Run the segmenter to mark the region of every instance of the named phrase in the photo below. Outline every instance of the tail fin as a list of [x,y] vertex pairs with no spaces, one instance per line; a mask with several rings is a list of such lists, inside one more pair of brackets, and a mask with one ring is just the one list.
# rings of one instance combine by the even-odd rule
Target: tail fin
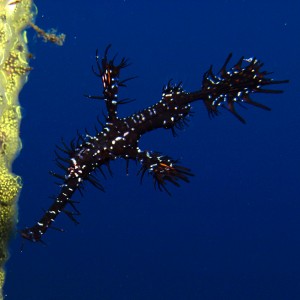
[[255,102],[250,98],[250,94],[255,93],[270,93],[275,94],[282,93],[282,90],[277,90],[265,89],[264,87],[269,85],[280,84],[290,82],[287,80],[274,80],[265,76],[272,74],[261,70],[263,63],[255,58],[246,59],[243,57],[231,68],[227,70],[227,65],[233,54],[229,54],[223,66],[220,70],[218,74],[215,75],[212,70],[212,65],[203,77],[201,94],[204,96],[202,98],[210,116],[218,115],[219,111],[218,110],[220,106],[227,109],[237,117],[241,122],[245,123],[245,120],[236,112],[235,105],[237,103],[247,103],[261,108],[266,110],[270,110],[270,108],[262,104]]

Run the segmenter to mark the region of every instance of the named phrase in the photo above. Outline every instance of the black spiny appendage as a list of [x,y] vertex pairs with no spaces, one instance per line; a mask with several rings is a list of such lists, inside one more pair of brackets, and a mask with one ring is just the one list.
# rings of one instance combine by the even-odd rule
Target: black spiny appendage
[[171,158],[167,156],[164,156],[159,153],[151,153],[147,151],[140,154],[139,158],[142,166],[139,172],[141,175],[141,183],[143,178],[146,171],[153,176],[154,182],[154,186],[160,190],[164,190],[170,195],[171,195],[166,186],[167,182],[169,182],[178,187],[180,186],[178,181],[181,180],[186,182],[190,182],[188,176],[193,176],[190,169],[183,167],[177,164],[178,161]]
[[[60,152],[56,154],[56,163],[63,171],[63,175],[52,171],[51,174],[59,180],[60,191],[58,195],[53,198],[54,202],[34,226],[21,230],[22,237],[33,242],[42,242],[42,235],[50,228],[64,231],[51,225],[62,211],[75,223],[78,224],[77,216],[81,215],[76,206],[77,202],[72,200],[75,191],[82,193],[83,183],[90,182],[93,186],[102,191],[105,189],[95,175],[98,169],[106,179],[106,177],[101,167],[106,166],[111,175],[110,162],[118,158],[126,159],[126,174],[128,174],[128,161],[132,160],[141,164],[140,173],[142,178],[146,172],[153,177],[155,187],[170,194],[167,186],[168,182],[178,187],[181,182],[189,182],[189,177],[193,175],[189,169],[178,164],[178,161],[157,152],[144,151],[139,148],[139,140],[143,134],[159,128],[171,129],[175,133],[176,127],[180,129],[187,124],[188,118],[191,114],[191,103],[195,101],[203,101],[208,110],[210,116],[218,115],[218,107],[225,107],[241,121],[246,122],[235,110],[235,103],[247,103],[268,110],[268,107],[254,101],[250,98],[250,94],[259,93],[279,93],[283,91],[265,89],[265,86],[277,84],[288,83],[287,79],[278,81],[266,77],[269,73],[260,70],[263,64],[256,59],[247,59],[241,58],[236,65],[227,70],[227,65],[232,55],[230,54],[218,74],[214,74],[211,67],[203,76],[202,89],[192,92],[187,92],[183,89],[182,84],[172,84],[171,81],[163,88],[161,100],[151,106],[124,118],[119,118],[117,114],[118,105],[129,103],[130,99],[119,99],[119,87],[124,87],[126,82],[131,79],[119,80],[121,70],[128,65],[128,60],[124,58],[116,65],[116,56],[112,59],[107,58],[110,45],[105,50],[103,58],[99,58],[98,51],[96,51],[96,66],[93,70],[94,74],[101,79],[102,95],[98,96],[87,95],[88,98],[105,100],[107,113],[103,122],[98,119],[101,129],[95,128],[95,134],[91,134],[86,131],[85,135],[79,134],[68,146],[64,141],[57,147]],[[68,204],[71,210],[65,208]]]
[[186,94],[182,86],[182,82],[173,85],[170,80],[167,85],[163,88],[162,97],[162,102],[166,105],[168,105],[168,110],[172,112],[172,116],[168,119],[165,120],[163,127],[167,129],[171,127],[174,137],[175,135],[175,128],[179,129],[183,129],[183,128],[189,121],[188,117],[192,114],[190,110],[191,110],[191,105],[188,103],[184,105],[178,105],[175,100],[177,98],[182,95]]
[[250,94],[255,93],[270,93],[275,94],[282,93],[282,90],[274,90],[264,89],[263,86],[286,83],[289,81],[287,80],[276,81],[266,77],[270,73],[260,70],[263,65],[260,61],[255,58],[244,59],[242,56],[239,61],[231,68],[227,70],[227,65],[232,56],[230,53],[219,73],[215,75],[212,70],[212,65],[210,68],[203,76],[202,88],[202,92],[207,94],[202,98],[207,108],[210,116],[214,116],[218,114],[218,109],[220,106],[227,109],[237,117],[241,122],[245,123],[245,120],[235,111],[235,103],[246,103],[266,110],[270,110],[270,108],[262,104],[255,102],[250,98]]

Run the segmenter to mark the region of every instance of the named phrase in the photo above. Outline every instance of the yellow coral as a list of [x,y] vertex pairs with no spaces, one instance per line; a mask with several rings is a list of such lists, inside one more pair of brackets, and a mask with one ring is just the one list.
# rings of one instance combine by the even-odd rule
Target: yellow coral
[[0,0],[0,299],[2,299],[2,290],[5,275],[4,270],[4,264],[8,258],[7,245],[17,219],[17,214],[16,203],[21,187],[21,181],[20,177],[13,174],[11,170],[13,161],[15,157],[21,149],[21,144],[19,136],[19,128],[21,117],[20,108],[18,100],[18,96],[20,91],[27,79],[28,72],[30,68],[28,64],[28,58],[29,56],[26,43],[26,37],[24,34],[24,29],[33,22],[34,14],[32,7],[32,0]]

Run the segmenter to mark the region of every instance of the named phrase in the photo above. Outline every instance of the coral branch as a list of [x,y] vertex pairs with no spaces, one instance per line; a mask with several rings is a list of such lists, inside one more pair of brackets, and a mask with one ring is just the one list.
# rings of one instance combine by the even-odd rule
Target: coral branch
[[59,46],[62,46],[65,40],[66,35],[62,33],[61,34],[57,34],[55,29],[51,29],[47,32],[42,29],[35,24],[31,22],[29,22],[29,25],[37,32],[38,36],[42,37],[44,41],[44,42],[48,42],[48,41],[55,44]]

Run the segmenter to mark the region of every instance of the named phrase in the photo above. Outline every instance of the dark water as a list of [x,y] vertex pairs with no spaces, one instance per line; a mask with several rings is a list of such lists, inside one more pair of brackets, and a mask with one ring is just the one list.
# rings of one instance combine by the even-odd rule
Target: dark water
[[272,112],[266,112],[253,107],[239,110],[248,122],[245,126],[224,110],[220,117],[210,120],[202,103],[194,104],[195,115],[189,126],[174,139],[169,131],[160,130],[147,135],[141,141],[141,148],[160,151],[175,158],[180,158],[183,165],[191,168],[196,175],[189,184],[184,184],[179,188],[171,187],[172,197],[154,190],[149,176],[141,186],[136,175],[138,167],[130,164],[129,177],[125,172],[125,161],[111,163],[114,176],[102,181],[107,190],[104,194],[87,184],[84,199],[77,195],[81,212],[80,225],[75,226],[64,215],[58,218],[56,225],[65,229],[66,233],[50,232],[44,237],[48,247],[26,243],[23,254],[19,252],[21,241],[18,236],[11,244],[11,259],[7,266],[6,299],[17,300],[75,300],[79,299],[130,300],[225,299],[234,300],[271,299],[300,299],[300,201],[299,197],[300,167],[298,70],[300,65],[299,13],[300,7],[299,1],[114,1],[51,1],[36,1],[40,11],[36,23],[44,29],[54,27],[67,34],[67,41],[62,48],[39,41],[33,32],[29,33],[30,48],[35,57],[29,81],[21,95],[21,102],[26,116],[22,122],[21,134],[24,147],[13,169],[24,178],[24,186],[19,203],[19,227],[34,224],[51,202],[48,196],[57,193],[58,189],[48,171],[57,169],[54,163],[54,147],[63,136],[67,141],[75,137],[77,129],[93,129],[98,115],[102,115],[103,106],[100,102],[84,99],[83,93],[100,94],[100,84],[91,71],[96,47],[102,52],[108,43],[113,43],[113,51],[130,58],[132,65],[123,72],[124,77],[138,75],[122,92],[122,96],[136,98],[135,102],[121,108],[122,116],[151,104],[160,99],[162,86],[171,78],[182,80],[187,91],[200,89],[203,73],[213,64],[219,69],[229,52],[234,52],[233,64],[241,56],[255,56],[264,61],[266,70],[275,71],[274,77],[278,79],[291,79],[291,84],[282,87],[287,91],[281,95],[257,95],[254,99],[272,107]]

